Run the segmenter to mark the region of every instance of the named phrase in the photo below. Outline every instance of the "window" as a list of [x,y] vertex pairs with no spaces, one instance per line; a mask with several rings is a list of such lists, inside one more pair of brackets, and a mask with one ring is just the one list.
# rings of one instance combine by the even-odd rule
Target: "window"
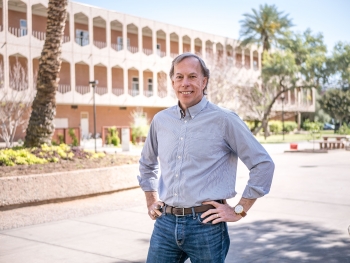
[[117,51],[124,49],[123,48],[123,38],[121,37],[117,37]]
[[153,81],[150,77],[148,80],[148,91],[153,91]]
[[85,46],[89,44],[89,32],[84,30],[76,29],[76,43],[80,45],[81,46]]
[[139,89],[139,81],[138,77],[133,77],[132,80],[132,90],[134,91],[138,91]]
[[20,36],[24,36],[27,35],[27,20],[21,19],[20,20]]
[[161,50],[161,46],[158,42],[156,46],[157,50],[157,54],[160,55]]

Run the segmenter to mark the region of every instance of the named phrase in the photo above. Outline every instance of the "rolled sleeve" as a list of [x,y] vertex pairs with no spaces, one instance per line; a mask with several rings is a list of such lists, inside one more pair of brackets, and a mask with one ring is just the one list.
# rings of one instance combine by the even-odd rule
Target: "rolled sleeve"
[[242,120],[235,114],[230,114],[230,120],[226,129],[228,135],[227,139],[232,149],[246,166],[250,170],[249,179],[244,191],[242,197],[249,199],[255,199],[266,195],[270,190],[275,166],[271,158],[264,148],[255,138]]
[[157,139],[154,126],[154,122],[152,122],[149,133],[146,139],[145,144],[142,151],[141,156],[139,163],[139,168],[140,174],[137,178],[140,186],[143,191],[158,191],[158,175],[159,171],[158,156],[158,146]]

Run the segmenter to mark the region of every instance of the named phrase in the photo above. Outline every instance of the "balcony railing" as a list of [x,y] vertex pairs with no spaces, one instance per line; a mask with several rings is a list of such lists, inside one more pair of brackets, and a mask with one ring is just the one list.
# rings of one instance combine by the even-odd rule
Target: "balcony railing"
[[112,43],[111,46],[114,50],[118,51],[123,50],[123,45],[119,44],[116,44]]
[[167,95],[167,91],[158,91],[158,96],[161,98],[165,98]]
[[153,96],[153,91],[151,90],[144,90],[144,94],[146,97],[150,97]]
[[161,57],[165,57],[166,56],[166,52],[159,50],[157,50],[157,54]]
[[77,92],[83,95],[89,93],[90,91],[90,87],[88,86],[76,86],[75,88],[76,92]]
[[149,55],[153,54],[153,50],[149,49],[147,49],[143,48],[143,53],[147,55]]
[[9,28],[9,32],[14,35],[18,37],[25,36],[27,35],[28,31],[27,29],[18,28],[10,27]]
[[107,43],[106,42],[96,41],[94,40],[93,42],[95,46],[99,48],[100,49],[107,47]]
[[106,87],[98,87],[100,86],[96,87],[96,92],[98,95],[102,95],[107,94],[108,90],[108,88]]
[[180,54],[176,53],[170,53],[170,56],[173,58],[175,58]]
[[128,94],[134,97],[138,95],[139,95],[139,90],[130,90],[129,88],[128,93]]
[[81,37],[77,37],[76,36],[75,41],[78,45],[83,46],[89,45],[89,40],[90,39]]
[[123,95],[124,93],[124,89],[122,88],[112,88],[112,93],[117,96]]
[[138,51],[138,47],[130,46],[128,46],[128,51],[130,51],[132,53],[137,53]]
[[[40,40],[45,40],[46,38],[46,32],[36,31],[32,31],[32,35],[36,38]],[[68,36],[63,36],[63,43],[69,42],[70,41],[70,37]]]
[[71,91],[71,85],[61,84],[59,84],[58,87],[57,92],[58,92],[62,94],[66,93]]

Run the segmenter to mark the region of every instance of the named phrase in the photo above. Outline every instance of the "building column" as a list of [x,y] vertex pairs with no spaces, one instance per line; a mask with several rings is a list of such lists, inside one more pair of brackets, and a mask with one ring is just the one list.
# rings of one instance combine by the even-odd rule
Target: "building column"
[[128,50],[127,41],[127,26],[124,18],[123,29],[123,33],[122,31],[123,39],[123,50],[126,51]]
[[138,30],[138,51],[142,53],[143,52],[143,48],[142,29],[141,25],[139,25]]
[[91,10],[88,18],[88,24],[89,38],[89,42],[91,54],[92,54],[92,46],[94,45],[93,41],[94,37],[93,32],[93,20],[91,12]]
[[212,44],[213,50],[212,48],[213,52],[212,50],[214,56],[218,55],[216,53],[217,51],[216,42],[213,42],[213,46]]
[[128,78],[128,70],[125,66],[123,69],[123,74],[124,90],[124,94],[128,94],[128,81],[129,83]]
[[71,75],[70,79],[71,89],[73,96],[73,103],[74,101],[74,96],[75,98],[74,94],[76,90],[76,86],[75,69],[75,63],[73,59],[70,63],[70,77]]
[[69,27],[70,36],[69,36],[70,38],[72,49],[73,52],[74,48],[75,37],[75,24],[74,15],[72,11],[73,10],[69,10],[69,25],[70,29]]
[[195,44],[193,36],[190,40],[190,49],[191,53],[195,53]]
[[179,54],[182,54],[183,52],[183,38],[179,33]]
[[170,57],[170,34],[168,33],[166,33],[166,56],[169,57]]
[[108,48],[112,47],[111,46],[111,26],[109,16],[109,12],[107,13],[106,30],[106,40],[107,44],[106,42]]
[[153,54],[158,56],[157,51],[157,35],[155,30],[153,27],[152,32],[152,46]]
[[144,91],[144,87],[143,74],[143,70],[141,69],[139,69],[139,95],[143,96],[144,92],[142,91]]
[[108,64],[107,68],[106,66],[107,70],[107,90],[109,94],[112,94],[112,72],[111,74],[112,69],[109,63]]
[[[8,45],[7,43],[3,43],[2,49],[4,49],[3,57],[3,61],[4,65],[3,64],[4,70],[4,88],[7,89],[8,89],[9,85],[9,75],[10,69],[9,64],[8,49]],[[4,24],[3,32],[5,39],[6,40],[8,36],[8,2],[7,0],[3,0],[2,3],[3,7],[3,26]]]
[[155,70],[153,70],[153,95],[156,96],[158,95],[158,84],[157,71]]

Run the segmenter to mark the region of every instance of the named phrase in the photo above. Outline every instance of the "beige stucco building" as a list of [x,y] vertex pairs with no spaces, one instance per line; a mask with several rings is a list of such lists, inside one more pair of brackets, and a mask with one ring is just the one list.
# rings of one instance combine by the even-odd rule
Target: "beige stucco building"
[[[160,110],[173,105],[177,102],[168,75],[171,62],[178,54],[189,51],[201,55],[205,61],[210,54],[219,54],[233,60],[237,85],[241,83],[250,84],[258,83],[261,70],[261,49],[254,47],[242,50],[238,46],[237,40],[180,27],[73,2],[69,2],[67,19],[62,48],[62,64],[59,87],[57,91],[57,108],[56,123],[57,127],[80,127],[83,137],[93,131],[92,104],[93,89],[88,82],[92,80],[98,80],[96,91],[97,119],[97,131],[100,132],[102,126],[130,126],[131,111],[142,109],[150,120]],[[32,89],[38,67],[38,63],[45,37],[47,1],[41,0],[0,0],[0,63],[3,67],[4,77],[2,89],[10,88],[9,73],[17,58],[28,73],[28,88]],[[313,93],[295,92],[287,94],[284,107],[285,111],[314,111],[315,104]],[[282,103],[278,102],[273,110],[279,111]]]

